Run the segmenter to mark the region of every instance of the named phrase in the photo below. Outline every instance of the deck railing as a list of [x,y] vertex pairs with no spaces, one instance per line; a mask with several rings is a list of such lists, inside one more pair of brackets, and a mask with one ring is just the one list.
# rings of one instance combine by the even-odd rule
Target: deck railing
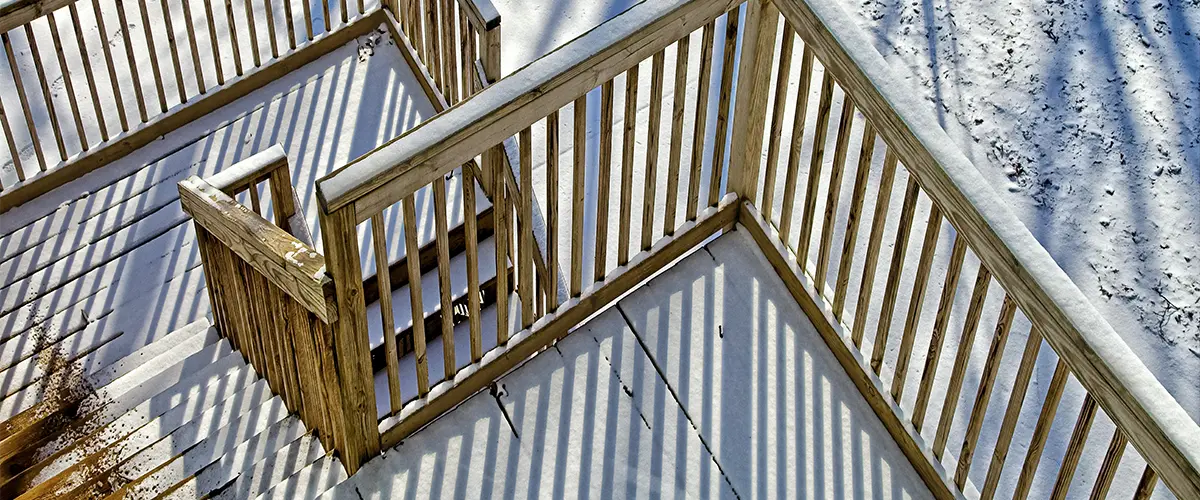
[[[483,388],[717,232],[737,225],[750,232],[890,433],[937,497],[952,498],[974,491],[991,499],[1006,468],[1017,474],[1016,497],[1027,496],[1047,442],[1064,439],[1051,424],[1071,374],[1086,392],[1057,471],[1052,496],[1066,496],[1098,412],[1116,424],[1098,476],[1090,482],[1092,497],[1105,497],[1129,444],[1146,464],[1136,495],[1147,496],[1160,479],[1180,498],[1200,497],[1200,429],[1125,344],[951,142],[847,16],[835,4],[799,0],[677,0],[641,3],[317,182],[324,247],[337,319],[330,332],[343,408],[365,411],[341,452],[352,451],[350,470],[371,454],[394,444]],[[479,174],[504,170],[504,143],[517,136],[516,174],[492,176],[485,184],[495,206],[496,270],[516,268],[516,301],[498,293],[495,348],[484,352],[479,302],[469,303],[471,361],[458,366],[452,340],[443,344],[444,374],[429,374],[423,331],[415,330],[417,394],[399,395],[397,367],[389,365],[390,412],[381,419],[375,410],[367,327],[359,230],[376,229],[384,211],[401,210],[409,255],[416,250],[415,198],[432,195],[439,252],[447,231],[446,175],[461,171],[466,212]],[[988,467],[983,475],[971,475],[987,412],[1006,343],[1019,313],[1031,326]],[[1053,355],[1057,365],[1019,472],[1007,457],[1037,359]],[[995,309],[995,325],[975,396],[961,393],[983,313]],[[955,354],[942,354],[962,276],[975,272]],[[927,213],[913,279],[903,278],[916,214]],[[471,217],[467,217],[467,273],[477,287],[480,264]],[[598,152],[589,140],[589,91],[599,89]],[[934,291],[940,296],[931,329],[922,329],[923,296]],[[637,103],[647,69],[650,95],[644,121]],[[935,261],[949,262],[939,287],[929,291]],[[886,271],[879,270],[885,236],[895,241]],[[937,252],[942,232],[954,239],[948,256]],[[966,429],[956,435],[953,421],[969,406]],[[421,311],[421,292],[410,287],[412,310]],[[561,161],[571,162],[571,179],[558,179]],[[545,223],[537,223],[535,203],[545,203]],[[645,126],[645,154],[633,146]],[[560,234],[560,217],[569,217],[571,232]],[[893,321],[901,303],[907,304],[904,322]],[[949,378],[936,376],[944,363],[952,363]],[[897,181],[906,183],[903,196],[892,196]],[[889,225],[893,205],[899,203],[898,222]],[[840,191],[850,183],[848,206]],[[879,155],[883,172],[872,173]],[[439,254],[439,277],[447,272]],[[816,100],[808,97],[818,79]],[[1043,339],[1053,352],[1041,353]]]
[[[499,16],[488,0],[430,1],[383,2],[382,7],[363,0],[142,0],[9,0],[0,4],[0,37],[8,65],[0,69],[0,83],[16,92],[0,101],[0,119],[10,173],[0,172],[0,213],[111,162],[383,25],[417,43],[424,67],[432,69],[437,92],[427,89],[438,110],[474,92],[479,87],[454,83],[472,74],[476,58],[481,58],[493,79],[499,76]],[[61,74],[65,101],[51,88]],[[109,34],[119,34],[119,43],[109,46]],[[396,30],[396,12],[404,27]]]

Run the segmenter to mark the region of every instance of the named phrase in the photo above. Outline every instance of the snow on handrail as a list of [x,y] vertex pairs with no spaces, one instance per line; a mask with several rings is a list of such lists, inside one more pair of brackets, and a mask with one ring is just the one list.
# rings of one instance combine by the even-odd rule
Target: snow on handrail
[[1200,498],[1200,428],[1095,308],[1024,224],[1014,215],[970,161],[943,130],[920,95],[897,83],[902,81],[855,23],[837,4],[817,0],[775,0],[775,4],[855,102],[926,191],[986,265],[1080,381],[1166,483],[1179,497]]

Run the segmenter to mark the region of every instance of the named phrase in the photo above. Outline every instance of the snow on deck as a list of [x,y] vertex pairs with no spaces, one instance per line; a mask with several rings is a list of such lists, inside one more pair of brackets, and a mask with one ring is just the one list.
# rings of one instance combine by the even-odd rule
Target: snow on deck
[[89,371],[103,367],[174,330],[206,316],[210,309],[192,226],[179,206],[176,183],[190,175],[208,176],[274,144],[282,144],[288,155],[293,184],[312,228],[317,231],[314,180],[432,116],[433,111],[412,72],[382,26],[261,89],[182,128],[116,162],[4,214],[0,222],[0,387],[8,395],[39,376],[30,362],[18,363],[52,346],[55,357],[67,361],[82,357]]
[[366,466],[360,472],[328,493],[335,497],[472,497],[489,494],[500,497],[683,497],[882,498],[929,497],[927,489],[752,241],[740,230],[721,237],[687,257],[498,382],[494,389],[477,395]]

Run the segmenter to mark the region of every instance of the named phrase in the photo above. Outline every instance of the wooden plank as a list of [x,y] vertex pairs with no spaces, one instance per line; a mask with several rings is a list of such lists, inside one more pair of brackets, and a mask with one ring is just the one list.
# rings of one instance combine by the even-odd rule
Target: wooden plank
[[699,56],[699,79],[697,85],[697,98],[695,104],[689,179],[686,203],[685,216],[686,221],[692,220],[696,217],[700,193],[699,188],[703,165],[704,146],[707,129],[706,121],[709,104],[710,83],[713,69],[712,62],[716,22],[715,18],[704,26]]
[[559,221],[558,210],[560,189],[559,182],[559,111],[555,110],[547,117],[546,126],[547,133],[546,152],[546,165],[547,179],[546,186],[547,240],[546,244],[547,274],[545,278],[545,289],[548,300],[548,308],[551,312],[557,309],[559,302],[558,286],[559,280],[559,264],[558,260],[559,240],[558,229]]
[[910,177],[906,188],[903,205],[899,221],[883,299],[882,307],[878,321],[877,330],[871,357],[871,367],[875,374],[879,374],[886,348],[888,336],[891,330],[891,325],[903,266],[904,256],[908,242],[917,198],[919,191],[914,180]]
[[[177,43],[175,37],[175,32],[172,20],[172,15],[168,0],[162,0],[161,4],[164,24],[166,31],[168,44],[175,76],[175,81],[180,103],[187,103],[187,93],[184,84],[180,60]],[[185,11],[185,18],[189,17]],[[96,116],[100,116],[98,112]]]
[[[949,384],[939,420],[934,445],[935,456],[941,457],[947,441],[960,395],[976,333],[979,323],[991,278],[990,272],[985,268],[981,266],[978,271],[961,335]],[[931,380],[933,376],[934,367],[929,370]]]
[[675,223],[678,201],[680,165],[682,150],[682,134],[685,111],[688,57],[690,45],[690,38],[686,36],[676,42],[676,66],[674,76],[672,122],[669,149],[666,200],[665,204],[663,234],[667,236],[673,235],[676,227]]
[[842,10],[833,5],[799,0],[781,0],[776,4],[850,93],[865,116],[874,123],[887,143],[896,148],[901,161],[944,209],[950,222],[968,238],[969,245],[1016,301],[1023,312],[1044,332],[1047,342],[1062,356],[1084,387],[1160,474],[1178,497],[1200,497],[1200,429],[1143,364],[1137,363],[1135,354],[1014,215],[966,157],[955,148],[924,103],[914,102],[906,85],[890,85],[897,80],[893,70]]
[[1013,500],[1022,500],[1027,497],[1039,464],[1055,416],[1070,372],[1064,361],[1060,358],[1057,363],[1034,430],[1014,492]]
[[[926,227],[917,268],[915,272],[912,290],[909,296],[909,306],[905,322],[892,385],[892,397],[899,402],[902,396],[917,330],[919,324],[921,311],[941,228],[941,214],[936,205],[932,205]],[[965,241],[956,238],[951,255],[950,263],[942,289],[942,299],[939,305],[939,318],[948,318],[957,286],[966,249]],[[936,359],[930,360],[928,355],[938,356],[944,339],[945,323],[936,323],[927,355],[925,369],[936,365]],[[917,429],[921,429],[924,418],[924,405],[918,405],[913,414],[913,422]]]
[[215,68],[218,85],[223,85],[225,81],[224,74],[221,62],[220,52],[217,35],[214,22],[214,17],[212,11],[212,0],[203,0],[205,9],[205,13],[210,39],[210,47],[212,51],[214,68]]
[[534,306],[536,287],[534,283],[534,271],[533,264],[535,248],[533,241],[533,221],[532,148],[532,133],[530,128],[526,128],[519,134],[520,148],[520,168],[519,191],[520,199],[518,224],[519,238],[518,262],[519,281],[518,290],[521,302],[522,328],[529,328],[535,321]]
[[[392,413],[398,412],[403,406],[400,389],[399,359],[395,336],[385,333],[395,331],[394,309],[391,293],[379,293],[381,321],[384,340],[390,406]],[[370,220],[374,255],[377,269],[388,269],[388,254],[386,244],[386,226],[381,212],[372,216]],[[392,290],[389,272],[377,272],[376,276],[379,290]]]
[[[252,3],[252,0],[242,0],[245,9],[246,25],[248,33],[248,43],[250,46],[253,63],[253,67],[256,68],[262,65],[259,48],[259,44],[256,27],[257,21]],[[230,27],[234,26],[231,22]],[[342,15],[345,16],[344,10]],[[345,23],[344,17],[342,22]]]
[[[199,94],[203,95],[207,93],[207,87],[199,53],[197,42],[197,38],[189,0],[181,0],[181,4],[185,26],[193,67],[193,71],[197,80],[197,89]],[[215,60],[213,64],[219,64]]]
[[[15,88],[30,136],[40,171],[45,171],[47,167],[40,141],[31,112],[31,109],[18,66],[8,33],[0,33],[0,39],[7,57]],[[20,175],[25,175],[19,168]],[[122,123],[124,123],[124,116],[122,115]],[[107,43],[104,47],[107,51]],[[10,144],[10,149],[14,148]]]
[[1028,335],[1017,373],[1013,382],[1009,400],[989,465],[985,481],[981,490],[981,499],[990,500],[994,497],[1006,460],[1008,451],[1014,434],[1028,386],[1035,367],[1042,340],[1040,333],[1034,328]]
[[584,212],[586,192],[585,184],[586,180],[587,108],[587,99],[586,94],[574,100],[573,113],[573,172],[572,205],[571,261],[570,292],[570,297],[578,297],[581,293],[582,287]]
[[629,247],[632,216],[632,203],[633,177],[637,122],[637,102],[639,71],[639,66],[635,65],[626,72],[626,82],[624,98],[622,153],[620,183],[620,196],[618,221],[617,266],[623,266],[629,262]]
[[390,447],[395,445],[471,396],[493,384],[499,377],[538,352],[569,334],[574,328],[596,312],[652,276],[666,265],[682,256],[719,230],[734,222],[737,216],[737,202],[724,203],[716,210],[705,211],[690,228],[684,231],[647,257],[585,296],[571,306],[560,311],[551,319],[542,323],[514,344],[497,346],[488,360],[471,373],[438,391],[435,396],[426,401],[411,403],[398,419],[380,424],[387,428],[382,437],[383,445]]
[[92,102],[96,120],[101,132],[102,141],[109,141],[109,134],[104,115],[102,111],[91,63],[90,56],[88,55],[76,4],[72,3],[68,7],[69,12],[76,40],[77,48],[80,54],[83,70]]
[[1070,485],[1073,479],[1085,444],[1093,422],[1097,407],[1096,402],[1090,395],[1086,395],[1062,461],[1050,498],[1054,500],[1061,500],[1067,497]]
[[138,6],[141,17],[144,35],[151,65],[152,72],[161,113],[167,112],[166,95],[163,86],[161,72],[158,63],[158,59],[153,34],[153,26],[155,25],[150,22],[146,5],[147,1],[139,1]]
[[716,206],[721,196],[721,185],[724,172],[726,147],[728,136],[729,118],[735,60],[737,45],[740,9],[734,9],[726,13],[726,21],[725,40],[722,69],[717,104],[717,116],[712,160],[710,165],[708,199],[706,206]]
[[[771,114],[769,121],[769,132],[767,138],[767,153],[766,162],[763,168],[763,190],[761,204],[757,200],[757,183],[748,182],[750,176],[757,176],[757,174],[743,173],[748,179],[743,181],[742,189],[747,200],[759,206],[766,220],[773,220],[777,172],[787,100],[788,83],[791,72],[791,63],[795,37],[793,30],[785,23],[783,27],[782,38]],[[760,155],[749,156],[748,152],[743,152],[741,148],[754,148],[752,140],[745,146],[735,143],[732,152],[746,156],[742,161],[747,165],[740,168],[753,170],[758,164]],[[735,116],[735,142],[739,135],[738,129],[741,124]],[[757,106],[757,101],[750,101],[747,106]],[[774,10],[775,24],[777,24],[778,11]],[[764,97],[762,106],[767,105]],[[769,68],[769,63],[763,62],[765,66]],[[745,109],[740,102],[739,109]],[[745,126],[753,126],[750,122]]]
[[801,61],[800,78],[797,90],[797,103],[793,121],[792,132],[791,150],[785,175],[784,194],[779,225],[781,236],[784,241],[788,241],[793,224],[794,207],[799,164],[801,160],[802,146],[807,114],[811,84],[812,70],[814,58],[809,48],[805,45]]
[[[268,34],[268,39],[271,50],[272,58],[277,58],[279,55],[274,16],[274,9],[270,0],[263,0],[264,2],[266,22],[266,26]],[[288,0],[281,0],[286,4],[290,1]],[[249,5],[249,0],[246,1]]]
[[509,326],[508,322],[509,308],[508,302],[510,290],[508,272],[500,272],[509,268],[509,240],[511,233],[508,223],[511,213],[506,185],[508,176],[503,174],[503,146],[496,145],[484,152],[484,160],[487,165],[486,170],[492,172],[493,187],[492,192],[492,202],[494,207],[495,269],[497,270],[496,325],[497,345],[504,345],[509,337]]
[[827,194],[819,244],[815,280],[819,283],[825,283],[830,259],[832,239],[841,190],[842,178],[844,174],[850,132],[853,124],[854,109],[851,101],[848,96],[844,96],[835,145],[835,151]]
[[[481,298],[479,293],[473,292],[479,289],[478,228],[478,222],[476,217],[468,215],[464,219],[465,254],[467,262],[468,317],[470,333],[470,349],[472,362],[477,362],[481,360],[483,355],[482,344]],[[463,214],[470,214],[476,210],[475,176],[473,168],[463,168]]]
[[[67,160],[66,149],[49,86],[49,81],[46,76],[35,38],[31,26],[27,24],[24,28],[26,38],[31,54],[37,76],[37,80],[41,85],[42,94],[46,104],[54,137],[62,160]],[[6,196],[11,196],[16,190],[6,192]]]
[[852,338],[855,346],[860,348],[866,324],[866,318],[874,286],[879,254],[894,182],[897,163],[896,158],[889,149],[885,156],[879,189],[875,204],[871,230],[868,239],[868,244],[865,256],[852,329]]
[[816,204],[818,194],[830,113],[831,113],[834,82],[831,74],[825,70],[823,76],[812,145],[810,155],[810,166],[807,174],[808,179],[801,219],[800,234],[797,246],[797,254],[807,263]]
[[662,97],[665,56],[665,49],[656,53],[653,57],[651,67],[651,78],[649,102],[649,118],[647,134],[645,177],[643,194],[640,251],[647,251],[652,247],[653,241],[654,216],[657,208],[655,201],[658,186],[657,181],[657,168],[659,152],[659,139],[661,128]]
[[610,79],[601,86],[601,106],[598,173],[597,199],[593,271],[593,282],[602,281],[606,273],[606,261],[608,222],[610,217],[608,211],[608,200],[611,182],[611,172],[613,137],[613,83]]
[[[349,26],[317,39],[294,52],[240,78],[231,80],[227,84],[203,97],[156,118],[147,125],[115,138],[101,147],[93,148],[90,152],[74,157],[67,163],[52,169],[0,194],[0,213],[29,201],[59,186],[121,158],[171,132],[276,80],[280,77],[342,46],[357,37],[376,28],[382,23],[380,10],[376,10]],[[132,75],[134,89],[140,89],[136,70]]]
[[[742,55],[739,60],[737,94],[733,107],[733,130],[731,138],[728,189],[752,203],[756,203],[762,145],[769,94],[779,15],[772,2],[765,0],[747,1],[745,27],[742,37]],[[786,88],[792,49],[790,29],[784,25],[781,51],[772,118],[770,124],[769,142],[777,153],[781,129],[777,126],[787,99],[779,88]],[[765,184],[773,185],[777,154],[773,160],[769,145]],[[728,64],[725,72],[731,72]]]
[[[289,45],[289,50],[295,50],[298,42],[297,37],[295,32],[294,19],[291,0],[283,0],[285,26]],[[309,8],[307,0],[303,2],[305,10]],[[274,55],[278,58],[278,53]]]
[[759,210],[752,205],[743,202],[739,221],[748,231],[816,329],[864,398],[935,498],[947,499],[962,498],[953,486],[947,473],[929,451],[923,438],[906,422],[900,418],[901,408],[886,396],[886,389],[846,334],[846,330],[830,313],[829,302],[814,289],[788,245],[760,214]]
[[1009,296],[1005,295],[980,379],[977,393],[959,455],[955,476],[955,483],[961,490],[965,486],[984,421],[991,395],[1000,366],[1016,309],[1015,303]]
[[240,49],[240,43],[237,35],[238,31],[234,19],[234,13],[232,0],[224,0],[225,10],[227,18],[227,22],[226,26],[229,33],[235,67],[236,75],[240,77],[243,73],[242,63]]
[[1146,500],[1150,499],[1157,484],[1158,480],[1157,472],[1148,464],[1144,470],[1136,489],[1133,498],[1135,500]]
[[875,142],[875,132],[870,122],[865,122],[861,137],[862,141],[849,210],[847,214],[847,224],[843,239],[841,254],[838,269],[838,275],[835,282],[834,309],[835,316],[841,320],[851,274],[853,259],[856,249],[857,235],[861,221],[862,209],[869,177]]
[[320,318],[328,322],[330,318],[322,288],[326,263],[322,256],[261,217],[251,213],[243,206],[198,178],[194,176],[180,182],[179,191],[184,210],[222,242],[278,286],[282,288]]
[[[445,376],[447,380],[452,379],[457,368],[454,345],[453,318],[453,308],[451,294],[451,281],[449,231],[447,219],[448,208],[446,197],[446,186],[444,178],[438,178],[432,185],[434,193],[435,239],[437,248],[438,274],[441,315],[441,331]],[[468,211],[463,218],[470,219],[475,217]],[[418,315],[414,309],[414,325]],[[391,332],[395,330],[385,328],[383,332]],[[395,337],[385,333],[384,337]],[[470,189],[464,185],[464,190]]]
[[[418,392],[418,397],[424,397],[428,394],[430,385],[429,380],[424,321],[413,321],[414,352],[416,359],[416,369]],[[416,223],[414,198],[411,194],[403,200],[404,229],[407,255],[416,255],[420,252],[417,237],[418,228]],[[411,279],[409,283],[410,297],[410,306],[415,316],[424,309],[422,303],[422,288],[420,279]],[[420,275],[420,270],[417,259],[408,259],[409,275],[415,277]],[[364,327],[360,332],[366,331]]]
[[335,213],[322,213],[319,217],[329,273],[333,276],[336,289],[335,301],[339,313],[329,332],[331,336],[324,347],[330,350],[333,372],[337,374],[337,385],[326,391],[336,395],[335,403],[341,407],[332,412],[332,424],[343,439],[337,441],[337,450],[348,473],[352,474],[369,459],[379,454],[380,447],[376,404],[368,343],[365,335],[367,324],[362,289],[361,267],[354,208],[348,207]]

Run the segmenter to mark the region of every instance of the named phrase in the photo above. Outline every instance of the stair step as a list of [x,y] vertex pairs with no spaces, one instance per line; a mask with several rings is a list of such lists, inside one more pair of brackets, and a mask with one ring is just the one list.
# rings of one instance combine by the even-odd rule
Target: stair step
[[345,481],[348,477],[342,464],[332,454],[321,457],[288,478],[276,484],[267,492],[258,496],[258,499],[290,500],[315,498],[337,485]]
[[193,479],[186,482],[165,497],[170,499],[185,500],[207,496],[216,500],[229,500],[254,498],[270,489],[274,485],[286,479],[327,454],[317,438],[310,434],[305,434],[268,456],[233,475],[225,473],[225,468],[215,464],[204,470]]

